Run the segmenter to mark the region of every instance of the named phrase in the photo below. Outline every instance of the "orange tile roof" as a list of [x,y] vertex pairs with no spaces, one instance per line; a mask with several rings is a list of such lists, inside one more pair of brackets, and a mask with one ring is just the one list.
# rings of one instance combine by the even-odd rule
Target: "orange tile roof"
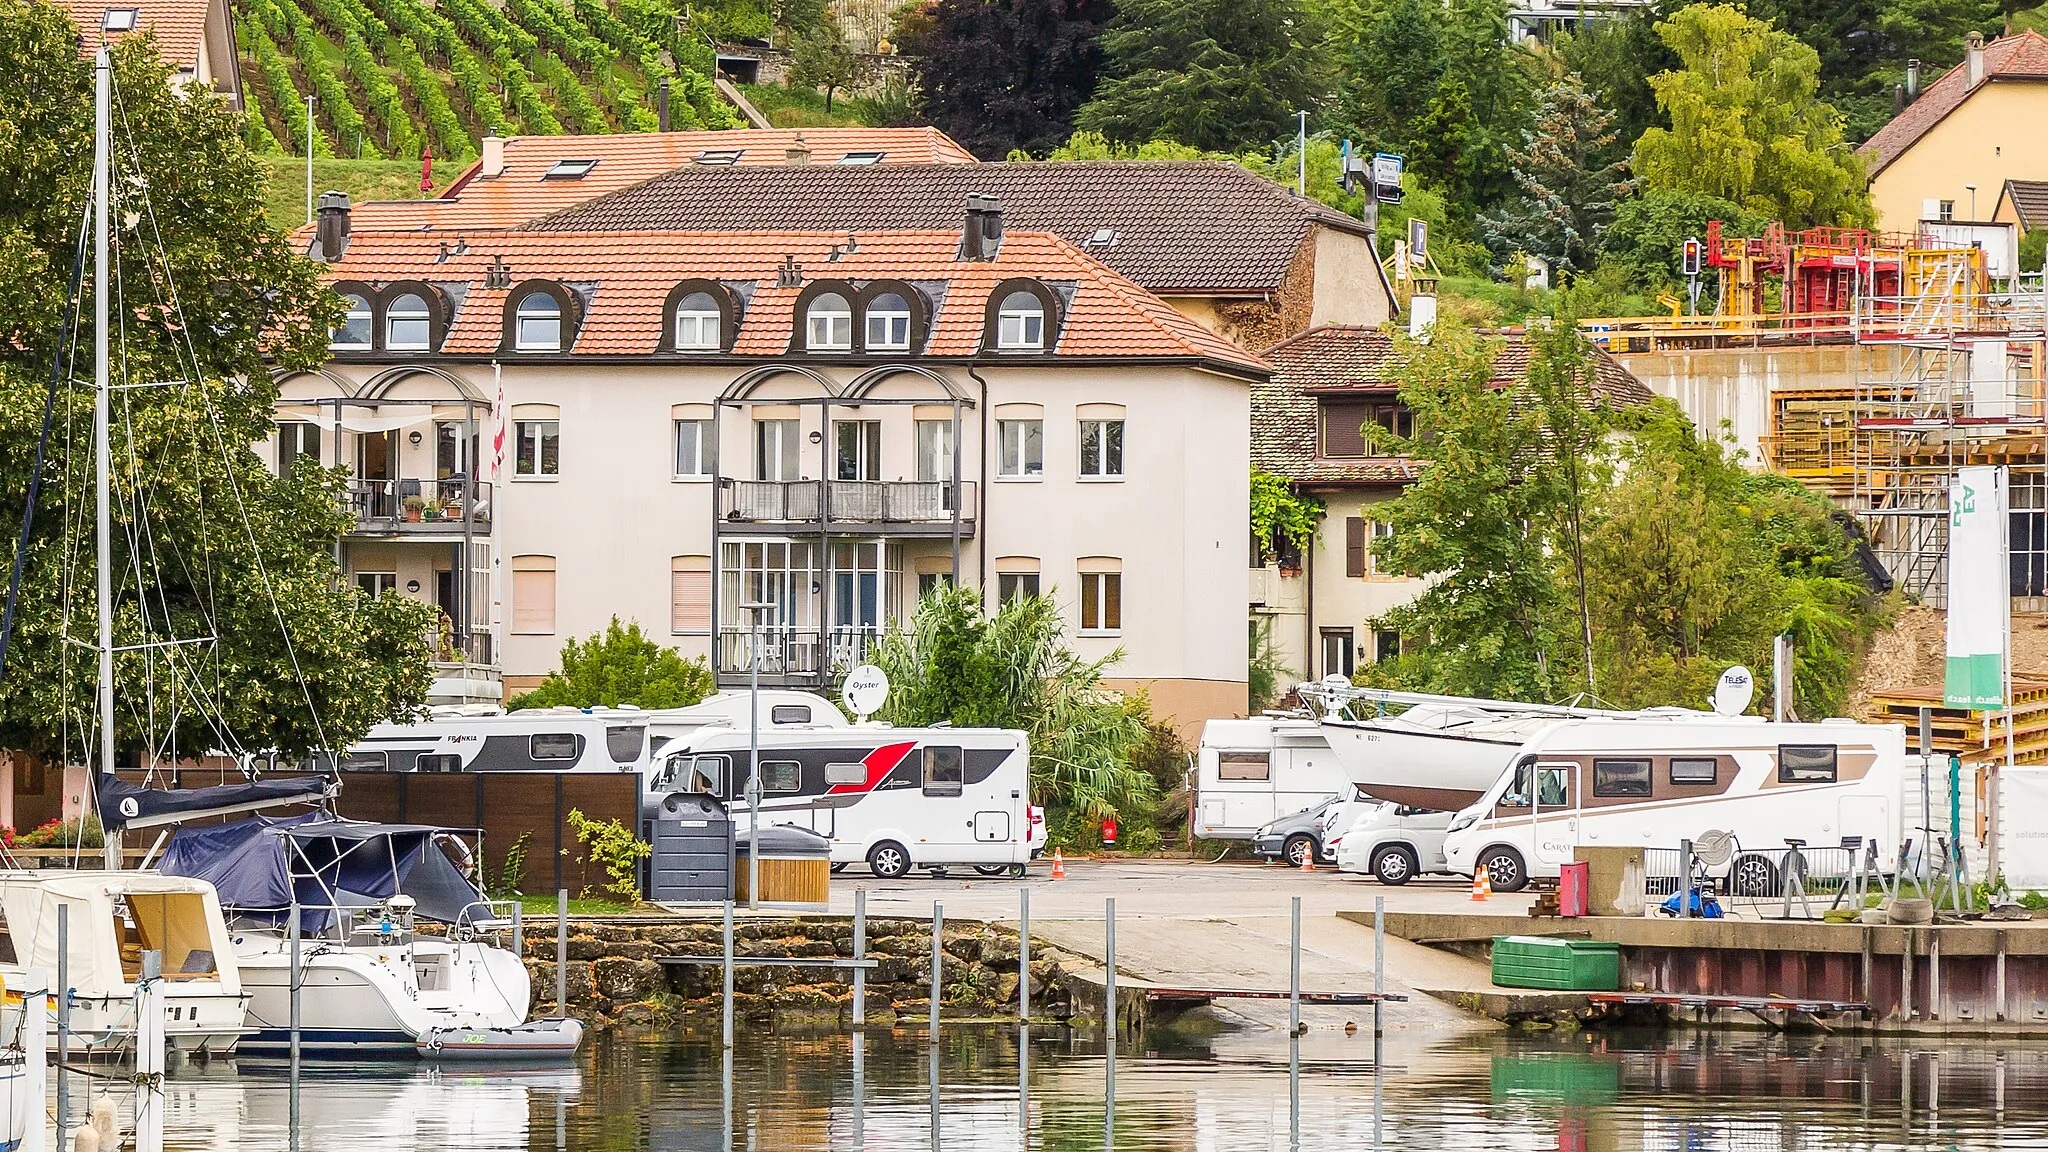
[[[975,163],[974,156],[936,128],[847,128],[763,129],[511,137],[504,141],[505,170],[494,178],[481,175],[481,161],[470,166],[440,198],[415,201],[372,202],[354,207],[354,228],[363,229],[436,227],[474,230],[517,226],[694,163],[703,152],[738,150],[738,164],[788,164],[788,153],[800,139],[813,164],[833,165],[850,153],[881,153],[880,163]],[[545,179],[544,174],[562,160],[596,160],[588,174],[574,179]]]
[[482,233],[469,237],[465,254],[443,253],[445,237],[414,232],[357,232],[327,278],[381,282],[409,278],[439,285],[462,285],[461,301],[440,351],[446,354],[491,355],[500,349],[507,288],[487,287],[487,271],[502,259],[513,287],[532,277],[589,286],[587,307],[571,355],[649,355],[656,351],[665,321],[662,306],[675,283],[696,277],[752,286],[732,356],[767,358],[787,354],[792,336],[794,303],[802,288],[780,286],[776,270],[789,257],[802,267],[806,283],[827,278],[861,282],[887,278],[941,286],[927,292],[937,305],[923,356],[966,359],[980,355],[987,299],[998,282],[1016,276],[1075,288],[1063,315],[1054,354],[1064,357],[1163,358],[1203,361],[1241,374],[1264,376],[1265,363],[1198,324],[1056,235],[1010,231],[992,262],[956,260],[960,234],[953,231],[885,232],[858,236],[856,250],[833,259],[832,250],[848,241],[847,233],[652,233],[623,238],[613,233]]
[[[1903,154],[1957,108],[1976,90],[1969,85],[1967,63],[1960,63],[1932,83],[1914,101],[1857,149],[1865,159],[1868,173],[1872,178]],[[1984,46],[1984,81],[2048,81],[2048,40],[2037,31],[2030,30],[1990,42]]]
[[[82,35],[81,51],[89,57],[97,49],[104,35],[101,31],[104,13],[110,9],[139,9],[137,30],[153,33],[161,56],[175,67],[196,68],[210,5],[209,0],[53,0],[57,5],[65,9]],[[132,33],[105,33],[109,45]]]

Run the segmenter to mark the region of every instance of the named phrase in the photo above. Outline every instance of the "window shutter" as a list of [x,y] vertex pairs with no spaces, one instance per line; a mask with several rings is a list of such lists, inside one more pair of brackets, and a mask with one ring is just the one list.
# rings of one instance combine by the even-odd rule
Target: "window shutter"
[[1353,401],[1338,401],[1324,400],[1321,409],[1323,424],[1323,456],[1328,457],[1363,457],[1369,454],[1361,427],[1373,418],[1373,404]]
[[1363,577],[1365,573],[1366,541],[1366,530],[1365,521],[1360,517],[1347,517],[1346,522],[1346,576],[1353,578]]
[[521,633],[552,634],[555,630],[555,609],[556,573],[551,569],[513,572],[513,632]]
[[704,633],[709,631],[711,607],[711,573],[707,570],[674,570],[672,574],[672,633]]

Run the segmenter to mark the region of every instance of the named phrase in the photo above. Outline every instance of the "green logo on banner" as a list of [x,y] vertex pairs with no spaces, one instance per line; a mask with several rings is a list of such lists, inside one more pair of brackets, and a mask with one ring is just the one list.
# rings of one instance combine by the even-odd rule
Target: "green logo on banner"
[[1951,528],[1960,527],[1963,516],[1975,512],[1975,490],[1967,485],[1961,485],[1962,493],[1955,501],[1951,513]]

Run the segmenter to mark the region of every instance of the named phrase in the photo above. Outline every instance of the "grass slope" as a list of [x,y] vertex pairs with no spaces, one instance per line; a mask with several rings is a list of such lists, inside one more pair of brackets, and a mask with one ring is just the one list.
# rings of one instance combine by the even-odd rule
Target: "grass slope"
[[[330,190],[345,191],[354,203],[376,200],[419,199],[420,163],[410,160],[359,160],[315,158],[313,166],[315,196]],[[270,219],[278,228],[289,231],[305,224],[305,161],[301,157],[274,156],[263,158],[270,169],[265,201]],[[463,166],[436,164],[434,174],[437,193],[453,182]]]

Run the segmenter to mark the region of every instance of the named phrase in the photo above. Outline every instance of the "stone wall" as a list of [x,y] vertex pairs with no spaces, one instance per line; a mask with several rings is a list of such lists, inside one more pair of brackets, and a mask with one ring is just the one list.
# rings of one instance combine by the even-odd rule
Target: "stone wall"
[[[639,922],[572,920],[567,941],[567,1013],[594,1025],[649,1025],[721,1011],[722,974],[719,965],[670,966],[658,962],[662,956],[720,956],[722,926],[717,920],[686,919]],[[1017,931],[1009,926],[962,922],[945,929],[941,1009],[948,1018],[1014,1018],[1018,981]],[[866,955],[878,963],[868,974],[865,1013],[877,1024],[928,1014],[931,949],[929,921],[869,918]],[[778,966],[738,966],[735,971],[736,1011],[750,1017],[849,1019],[852,1000],[851,969]],[[735,954],[744,957],[853,957],[851,919],[819,916],[736,922]],[[554,1015],[556,941],[551,920],[529,920],[523,950],[533,985],[533,1016]],[[1035,941],[1031,968],[1033,1016],[1064,1020],[1074,1009],[1059,959]]]

